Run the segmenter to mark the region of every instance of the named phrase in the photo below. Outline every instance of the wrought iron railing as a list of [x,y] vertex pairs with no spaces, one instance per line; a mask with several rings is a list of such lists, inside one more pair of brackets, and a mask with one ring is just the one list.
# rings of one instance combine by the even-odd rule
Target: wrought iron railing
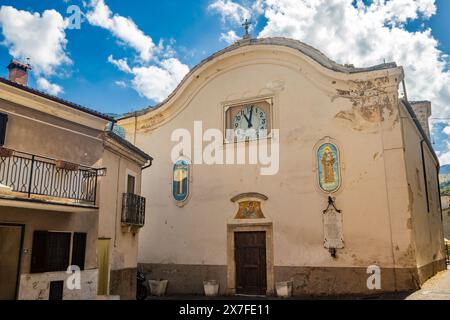
[[140,227],[144,226],[145,222],[145,209],[146,199],[138,195],[127,193],[123,193],[122,216],[122,223],[127,225]]
[[98,176],[98,170],[83,166],[39,156],[0,148],[0,180],[0,184],[4,185],[11,188],[13,192],[22,193],[30,199],[34,195],[73,200],[80,203],[86,204],[95,205]]

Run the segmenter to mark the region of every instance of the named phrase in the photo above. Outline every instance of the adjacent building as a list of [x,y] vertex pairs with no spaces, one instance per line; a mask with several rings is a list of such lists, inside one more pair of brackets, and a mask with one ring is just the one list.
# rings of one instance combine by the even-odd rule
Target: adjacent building
[[441,196],[442,210],[442,215],[444,227],[444,235],[445,239],[450,240],[450,201],[449,196],[444,195],[446,196]]
[[[273,295],[278,283],[292,280],[294,295],[372,294],[378,292],[413,290],[446,266],[438,180],[439,163],[429,139],[427,122],[432,106],[426,102],[412,104],[398,94],[404,78],[404,69],[391,62],[364,69],[337,64],[312,47],[297,41],[283,38],[244,39],[204,60],[191,71],[171,95],[160,105],[129,114],[118,122],[126,131],[126,138],[141,149],[154,155],[156,160],[150,172],[144,171],[142,179],[142,195],[151,201],[147,204],[146,224],[140,234],[139,263],[149,279],[169,279],[168,294],[202,294],[204,280],[218,280],[221,294]],[[381,287],[368,287],[367,279],[378,267],[381,272]],[[263,162],[253,153],[255,145],[271,150]],[[240,152],[246,155],[245,161],[236,163],[236,155]],[[245,135],[227,135],[238,130]]]
[[[110,130],[114,119],[106,115],[33,89],[26,85],[31,66],[13,60],[9,66],[9,79],[0,78],[0,299],[94,299],[99,295],[120,295],[122,299],[134,299],[136,290],[137,244],[137,233],[144,224],[145,199],[140,196],[141,169],[151,164],[152,158]],[[81,271],[81,288],[72,290],[67,280],[78,267]]]

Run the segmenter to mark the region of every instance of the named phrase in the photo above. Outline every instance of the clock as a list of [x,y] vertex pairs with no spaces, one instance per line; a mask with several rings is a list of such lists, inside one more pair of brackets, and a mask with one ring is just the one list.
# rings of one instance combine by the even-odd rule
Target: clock
[[[234,141],[238,140],[239,141],[252,140],[266,138],[269,134],[271,127],[271,104],[265,100],[264,101],[245,103],[228,107],[226,113],[226,129],[233,132],[234,137]],[[229,138],[229,131],[227,134],[227,142],[233,142]]]
[[236,133],[242,135],[245,137],[252,138],[252,136],[256,136],[257,139],[262,133],[264,130],[267,134],[268,120],[266,111],[256,105],[247,105],[240,110],[234,117],[233,122],[233,128],[238,132]]

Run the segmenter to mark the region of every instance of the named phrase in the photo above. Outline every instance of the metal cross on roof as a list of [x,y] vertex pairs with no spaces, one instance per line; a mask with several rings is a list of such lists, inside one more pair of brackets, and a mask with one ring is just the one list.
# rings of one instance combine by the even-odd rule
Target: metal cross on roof
[[250,29],[251,22],[246,19],[244,23],[242,24],[243,28],[244,26],[245,32],[244,38],[250,38],[249,27]]

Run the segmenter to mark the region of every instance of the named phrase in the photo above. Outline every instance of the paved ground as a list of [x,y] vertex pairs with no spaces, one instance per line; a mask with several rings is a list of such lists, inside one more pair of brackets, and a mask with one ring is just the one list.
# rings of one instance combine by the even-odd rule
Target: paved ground
[[423,283],[422,289],[412,294],[405,299],[408,300],[450,300],[450,265],[449,269],[438,274],[424,284]]
[[204,300],[208,301],[235,300],[404,300],[412,293],[408,292],[397,292],[395,293],[386,293],[367,296],[352,296],[348,295],[336,296],[325,296],[321,297],[317,296],[308,296],[294,297],[286,299],[282,299],[277,297],[239,296],[230,296],[208,297],[197,295],[179,295],[159,297],[151,296],[148,297],[147,300],[182,300],[182,301],[186,300],[190,301],[192,300],[199,301]]

